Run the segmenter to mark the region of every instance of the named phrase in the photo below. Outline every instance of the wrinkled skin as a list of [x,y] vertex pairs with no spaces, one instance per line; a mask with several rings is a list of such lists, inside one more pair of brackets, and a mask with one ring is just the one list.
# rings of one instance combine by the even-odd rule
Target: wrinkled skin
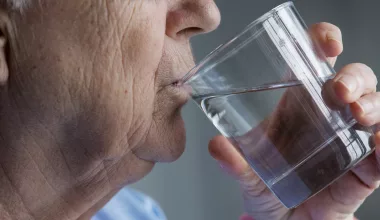
[[[212,31],[219,25],[220,17],[213,0],[164,0],[160,1],[146,0],[142,1],[132,0],[70,0],[62,1],[40,0],[23,9],[22,14],[2,7],[0,16],[0,76],[1,90],[0,103],[0,215],[10,219],[88,219],[122,187],[140,179],[150,171],[155,163],[173,161],[182,154],[185,141],[183,124],[179,111],[189,97],[184,88],[173,85],[194,65],[188,39],[196,34]],[[247,183],[251,186],[255,177],[233,152],[229,156],[235,163],[237,174],[248,173]],[[246,211],[253,215],[267,212],[266,207],[258,206]],[[330,45],[328,54],[335,57],[338,53],[334,45]],[[335,210],[322,207],[317,211],[327,214]],[[246,201],[261,201],[265,197],[251,197]],[[283,214],[287,212],[279,206],[275,213]],[[222,147],[229,147],[224,140],[219,138]],[[318,33],[325,33],[323,27]],[[358,98],[346,102],[353,103]]]
[[[354,214],[367,197],[379,186],[380,180],[380,148],[380,133],[375,130],[375,135],[371,137],[376,148],[375,152],[338,180],[318,194],[296,208],[291,210],[286,209],[253,171],[235,147],[225,138],[220,136],[216,137],[210,142],[209,149],[214,158],[218,160],[226,171],[238,180],[243,190],[245,205],[248,215],[241,217],[242,220],[256,219],[293,220],[305,219],[320,220],[333,220],[337,219],[348,220],[355,219]],[[300,106],[311,106],[311,100],[305,100],[299,101],[295,99],[295,93],[299,97],[308,97],[301,95],[307,93],[301,88],[291,88],[285,93],[274,112],[256,128],[251,131],[248,138],[253,147],[264,153],[269,143],[274,143],[278,149],[279,154],[286,158],[288,163],[295,163],[299,160],[292,161],[295,152],[300,152],[308,146],[302,146],[303,137],[312,133],[304,142],[321,138],[315,128],[315,124],[310,124],[309,116]],[[353,117],[358,121],[360,125],[369,126],[375,125],[380,122],[380,93],[376,92],[377,79],[372,70],[364,64],[355,63],[346,66],[338,72],[335,78],[324,85],[322,94],[327,104],[333,109],[340,110],[344,106],[349,106]],[[341,33],[339,29],[331,24],[321,23],[311,27],[311,34],[318,41],[329,58],[330,63],[334,65],[337,57],[343,50]],[[278,158],[272,158],[270,163],[275,167],[283,165]],[[267,160],[257,155],[247,155],[250,159],[259,160]],[[301,177],[314,178],[314,174],[306,173],[298,173]],[[327,164],[327,170],[331,170],[340,164],[332,162],[332,164]],[[330,146],[327,150],[335,148]],[[309,110],[309,114],[315,111]],[[317,114],[320,119],[324,118]],[[273,155],[273,151],[268,154]]]
[[156,162],[169,162],[178,158],[184,150],[185,136],[183,121],[180,115],[181,107],[187,102],[189,95],[183,88],[174,85],[194,64],[189,41],[192,36],[214,30],[220,22],[219,12],[213,0],[98,0],[41,0],[33,2],[20,13],[3,8],[0,15],[1,33],[0,78],[1,84],[0,135],[0,177],[1,211],[15,219],[75,219],[82,215],[88,217],[87,211],[101,207],[119,188],[138,180],[148,173]]

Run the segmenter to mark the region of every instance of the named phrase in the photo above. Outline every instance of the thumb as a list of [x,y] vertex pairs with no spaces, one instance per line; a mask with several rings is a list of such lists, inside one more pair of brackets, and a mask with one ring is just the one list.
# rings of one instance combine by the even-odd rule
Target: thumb
[[210,141],[209,146],[209,151],[212,157],[220,163],[222,168],[236,179],[240,184],[244,192],[248,194],[253,197],[259,196],[262,192],[266,190],[266,186],[261,180],[254,172],[242,155],[228,140],[228,139],[222,136],[217,136]]
[[218,161],[224,169],[228,171],[228,173],[232,175],[236,178],[240,178],[244,176],[251,171],[250,167],[239,151],[230,143],[228,139],[222,136],[217,136],[210,141],[209,146],[209,151],[212,157]]
[[280,219],[286,215],[288,211],[281,204],[261,180],[254,172],[237,148],[232,145],[228,140],[228,139],[222,136],[217,136],[209,142],[209,151],[212,157],[218,161],[224,169],[238,181],[243,191],[245,209],[248,214],[256,219]]

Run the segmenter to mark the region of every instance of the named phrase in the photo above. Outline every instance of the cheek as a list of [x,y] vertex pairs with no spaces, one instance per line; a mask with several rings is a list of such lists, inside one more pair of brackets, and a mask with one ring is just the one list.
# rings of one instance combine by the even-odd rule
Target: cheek
[[122,38],[123,55],[125,55],[124,59],[125,65],[130,65],[136,82],[144,82],[145,86],[151,82],[149,81],[155,80],[155,74],[162,56],[164,44],[165,34],[166,12],[166,5],[157,5],[149,1],[146,3],[142,3],[140,10],[135,12],[131,22],[133,22],[127,29]]
[[123,58],[124,73],[127,74],[128,81],[131,82],[127,89],[131,91],[134,97],[136,107],[140,114],[145,113],[147,117],[152,114],[156,90],[156,72],[162,56],[165,36],[166,10],[166,5],[157,5],[151,1],[143,4],[135,13],[131,20],[131,23],[122,37],[121,47]]

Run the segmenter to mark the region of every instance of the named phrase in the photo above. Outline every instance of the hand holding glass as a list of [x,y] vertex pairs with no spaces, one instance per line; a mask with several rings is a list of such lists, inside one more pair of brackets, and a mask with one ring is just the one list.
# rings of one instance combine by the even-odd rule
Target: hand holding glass
[[292,3],[288,2],[279,6],[267,13],[251,24],[239,35],[210,54],[184,78],[184,83],[192,88],[192,97],[222,134],[228,138],[240,151],[254,170],[286,207],[291,208],[297,206],[326,187],[371,153],[374,149],[370,142],[373,133],[371,129],[358,125],[347,108],[337,109],[327,105],[322,94],[323,87],[335,74],[317,43],[310,38],[305,24]]

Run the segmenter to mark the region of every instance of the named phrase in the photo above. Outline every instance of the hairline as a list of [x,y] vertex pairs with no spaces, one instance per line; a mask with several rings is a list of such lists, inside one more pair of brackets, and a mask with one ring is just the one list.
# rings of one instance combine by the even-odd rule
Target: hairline
[[0,0],[1,5],[7,9],[14,10],[21,10],[26,6],[29,1],[30,3],[30,0]]

